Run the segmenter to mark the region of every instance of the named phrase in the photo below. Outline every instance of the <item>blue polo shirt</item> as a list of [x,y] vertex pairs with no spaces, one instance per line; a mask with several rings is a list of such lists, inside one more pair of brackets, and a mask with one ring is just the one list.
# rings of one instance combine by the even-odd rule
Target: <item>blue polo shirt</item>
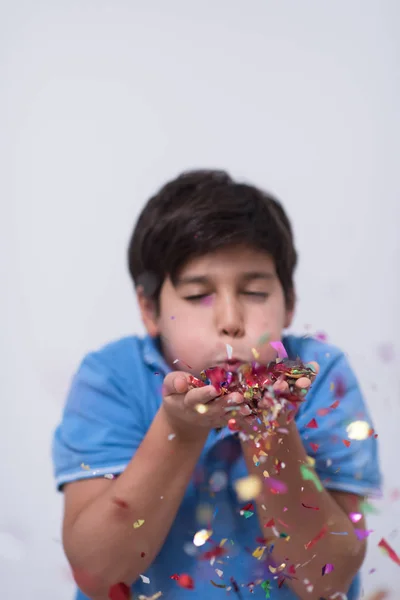
[[[226,597],[227,588],[215,587],[211,582],[229,587],[233,576],[240,592],[230,591],[230,597],[258,599],[267,597],[260,584],[251,589],[251,583],[269,580],[272,599],[294,600],[295,596],[285,584],[278,589],[278,579],[252,553],[261,542],[256,539],[263,536],[256,515],[243,514],[243,505],[236,496],[234,481],[248,474],[237,435],[224,428],[218,433],[214,431],[210,433],[173,525],[159,555],[144,575],[151,581],[147,584],[140,579],[131,587],[135,598],[140,594],[151,596],[160,590],[165,600],[179,600],[183,598],[217,600]],[[73,379],[61,422],[55,432],[53,446],[53,459],[57,489],[69,482],[123,472],[143,439],[162,402],[161,389],[164,377],[170,370],[159,350],[157,340],[133,336],[118,340],[86,356]],[[282,339],[290,358],[300,357],[304,362],[318,361],[320,372],[296,418],[297,426],[308,454],[315,459],[315,468],[325,488],[368,496],[379,494],[381,481],[376,440],[373,436],[346,446],[342,439],[349,439],[346,430],[349,423],[356,420],[372,422],[353,372],[344,354],[335,347],[314,339],[289,335]],[[193,537],[197,530],[210,526],[203,519],[205,514],[212,515],[212,540],[218,544],[225,538],[225,556],[205,560],[204,553],[213,548],[210,542],[199,548],[193,545]],[[180,588],[171,575],[186,573],[193,577],[195,588],[191,590]],[[348,594],[349,600],[359,598],[360,582],[357,575]],[[324,412],[336,399],[339,393],[338,407]],[[313,417],[317,420],[318,428],[306,427]],[[76,600],[85,600],[85,596],[78,590]]]

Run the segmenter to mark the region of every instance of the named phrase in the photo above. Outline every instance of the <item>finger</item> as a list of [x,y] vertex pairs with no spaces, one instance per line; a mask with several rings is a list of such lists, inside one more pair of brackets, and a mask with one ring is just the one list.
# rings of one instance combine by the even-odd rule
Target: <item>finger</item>
[[309,378],[305,377],[300,377],[296,382],[295,386],[299,389],[307,389],[309,388],[311,384],[311,380]]
[[314,372],[315,376],[316,375],[318,374],[320,369],[319,365],[316,361],[312,361],[308,363],[307,362],[306,367],[307,367],[311,368]]
[[185,397],[184,404],[189,407],[194,407],[199,404],[208,404],[214,400],[220,395],[214,386],[208,385],[201,388],[196,388],[189,390]]
[[168,373],[164,380],[163,385],[163,395],[182,394],[187,392],[189,388],[189,374],[182,371],[177,371]]
[[273,388],[273,390],[276,392],[286,392],[289,388],[287,381],[285,381],[283,377],[281,377],[274,383]]
[[243,404],[244,400],[244,399],[243,395],[238,392],[234,392],[229,394],[224,398],[224,400],[226,405],[229,406],[233,406]]

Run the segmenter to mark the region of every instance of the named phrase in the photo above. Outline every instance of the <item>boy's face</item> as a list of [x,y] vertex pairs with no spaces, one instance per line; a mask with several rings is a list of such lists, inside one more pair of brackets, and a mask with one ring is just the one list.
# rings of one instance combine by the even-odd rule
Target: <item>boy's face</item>
[[189,371],[196,375],[203,369],[220,364],[227,369],[229,357],[226,345],[232,346],[231,360],[237,359],[238,363],[229,365],[232,370],[242,362],[252,362],[256,357],[253,348],[259,353],[258,361],[264,363],[275,358],[277,354],[265,340],[260,346],[260,338],[269,333],[269,341],[281,340],[283,328],[290,326],[293,312],[286,307],[283,289],[276,274],[274,262],[270,256],[264,252],[248,247],[232,246],[187,261],[181,271],[175,287],[169,277],[165,280],[160,293],[160,309],[157,315],[152,303],[146,300],[138,289],[138,297],[144,323],[151,336],[160,336],[164,356],[169,365],[175,370]]

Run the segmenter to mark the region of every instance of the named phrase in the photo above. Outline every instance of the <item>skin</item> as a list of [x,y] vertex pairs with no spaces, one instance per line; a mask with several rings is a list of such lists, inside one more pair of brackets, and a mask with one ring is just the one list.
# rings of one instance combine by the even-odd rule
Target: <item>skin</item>
[[[242,362],[250,362],[254,359],[253,348],[259,353],[258,361],[264,364],[276,358],[276,352],[267,341],[260,345],[260,338],[265,332],[269,333],[271,342],[281,340],[283,329],[291,324],[294,307],[288,307],[272,258],[264,252],[243,245],[225,248],[188,261],[184,266],[175,287],[169,277],[162,286],[158,313],[153,302],[144,296],[142,289],[138,288],[138,298],[144,323],[151,336],[160,336],[164,356],[171,367],[175,366],[174,361],[179,358],[178,365],[185,365],[185,371],[174,371],[165,377],[163,393],[166,414],[175,431],[179,431],[181,436],[192,435],[197,432],[201,435],[205,428],[222,427],[232,415],[229,411],[234,404],[238,406],[240,425],[245,431],[252,427],[248,417],[250,410],[243,403],[243,396],[235,393],[216,399],[218,395],[212,386],[197,390],[189,390],[188,372],[198,376],[203,369],[220,363],[228,358],[227,345],[232,347],[232,357],[237,358]],[[305,377],[296,382],[299,389],[309,387],[311,381]],[[194,409],[197,404],[207,404],[207,412],[201,415]],[[275,389],[285,390],[288,384],[282,379],[275,384]]]

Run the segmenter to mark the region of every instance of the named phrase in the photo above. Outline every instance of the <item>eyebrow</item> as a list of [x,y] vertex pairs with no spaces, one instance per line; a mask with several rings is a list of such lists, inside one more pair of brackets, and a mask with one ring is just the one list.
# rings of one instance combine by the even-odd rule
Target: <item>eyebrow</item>
[[[180,286],[192,284],[206,284],[210,283],[210,278],[205,275],[196,275],[192,276],[184,276],[178,277],[175,284],[177,287]],[[269,272],[253,271],[241,273],[240,278],[246,282],[257,280],[274,280],[274,275]]]

